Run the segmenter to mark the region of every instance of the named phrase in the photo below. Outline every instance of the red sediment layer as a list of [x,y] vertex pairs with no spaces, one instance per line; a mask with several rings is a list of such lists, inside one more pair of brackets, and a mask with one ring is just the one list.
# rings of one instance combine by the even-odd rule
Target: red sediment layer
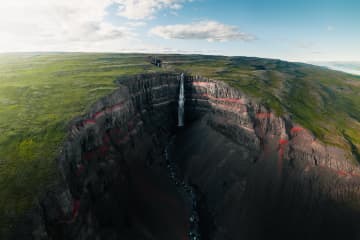
[[99,118],[105,115],[105,112],[103,111],[102,111],[95,113],[93,116],[93,118],[97,120]]
[[338,170],[337,173],[338,175],[342,176],[346,176],[349,174],[347,172],[340,170]]
[[110,114],[108,113],[114,112],[119,110],[123,107],[126,102],[126,100],[123,101],[110,107],[108,107],[92,115],[92,117],[83,121],[82,124],[84,126],[96,124],[96,120],[101,117],[105,115],[106,113]]
[[72,203],[72,207],[71,218],[68,220],[61,220],[60,223],[64,223],[69,224],[73,223],[75,221],[79,214],[80,204],[80,200],[76,199],[73,199]]
[[244,104],[244,101],[242,99],[226,98],[217,98],[211,97],[214,99],[219,100],[217,101],[222,101],[234,103]]
[[[103,144],[91,151],[83,152],[82,155],[82,159],[85,161],[90,161],[98,157],[99,156],[103,156],[107,154],[109,152],[110,148],[110,138],[108,134],[105,134],[102,139],[103,139]],[[135,134],[136,132],[135,125],[132,119],[132,124],[130,124],[127,132],[123,137],[119,138],[116,142],[117,145],[123,144],[129,141],[130,137],[129,135],[131,134]],[[119,136],[122,132],[120,128],[114,128],[110,130],[110,134]]]
[[92,125],[96,124],[96,121],[92,119],[87,119],[83,121],[83,125],[85,126],[88,125]]
[[304,130],[303,128],[299,127],[294,127],[290,130],[291,134],[294,134]]
[[77,217],[79,213],[80,205],[80,200],[75,199],[74,201],[73,199],[73,206],[72,213],[72,217],[71,221],[74,221]]
[[256,118],[262,119],[271,118],[272,117],[272,113],[257,113],[256,116]]
[[247,111],[246,107],[244,107],[240,109],[239,108],[238,106],[231,106],[224,104],[216,104],[216,107],[229,110],[230,111],[240,113],[246,113]]
[[212,96],[208,94],[204,94],[206,93],[202,94],[197,94],[192,96],[197,97],[201,97],[209,99],[209,100],[229,102],[232,103],[245,104],[244,100],[243,99],[231,98],[217,98]]
[[213,84],[214,83],[206,82],[192,82],[192,85],[195,86],[208,87],[208,86]]
[[[354,177],[360,177],[360,174],[355,173],[351,171],[352,172],[349,172],[341,170],[337,170],[327,166],[323,164],[318,165],[319,168],[326,169],[331,171],[335,173],[339,176],[345,177],[349,176]],[[305,171],[308,171],[311,167],[309,163],[306,166]]]
[[280,139],[279,142],[281,148],[284,144],[285,145],[289,143],[289,141],[285,139],[284,139]]

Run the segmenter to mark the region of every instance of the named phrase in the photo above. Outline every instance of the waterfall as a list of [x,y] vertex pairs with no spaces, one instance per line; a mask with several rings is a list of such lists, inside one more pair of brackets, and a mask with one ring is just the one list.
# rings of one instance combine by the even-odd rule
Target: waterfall
[[182,73],[180,79],[180,88],[178,104],[178,125],[179,127],[183,127],[184,125],[184,100],[185,102],[184,93],[184,73]]

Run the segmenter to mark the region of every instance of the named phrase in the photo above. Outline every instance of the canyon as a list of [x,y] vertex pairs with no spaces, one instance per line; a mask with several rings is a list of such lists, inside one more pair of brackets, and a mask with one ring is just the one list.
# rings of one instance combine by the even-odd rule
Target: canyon
[[[117,80],[119,87],[115,92],[95,103],[87,114],[73,120],[68,127],[68,137],[58,158],[59,181],[41,197],[38,204],[22,221],[12,239],[190,239],[340,239],[360,239],[360,169],[349,152],[333,146],[328,146],[316,139],[310,131],[292,121],[290,115],[280,116],[254,99],[223,82],[187,74],[175,73],[158,73],[123,77]],[[179,122],[179,95],[182,89],[184,95],[183,112],[184,122]]]

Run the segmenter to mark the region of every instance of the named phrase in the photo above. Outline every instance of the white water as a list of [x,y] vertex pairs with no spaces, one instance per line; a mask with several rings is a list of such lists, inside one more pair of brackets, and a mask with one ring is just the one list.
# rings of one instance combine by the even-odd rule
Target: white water
[[181,74],[180,83],[180,90],[179,94],[178,109],[178,125],[179,127],[183,127],[184,125],[184,100],[185,102],[184,93],[184,73]]

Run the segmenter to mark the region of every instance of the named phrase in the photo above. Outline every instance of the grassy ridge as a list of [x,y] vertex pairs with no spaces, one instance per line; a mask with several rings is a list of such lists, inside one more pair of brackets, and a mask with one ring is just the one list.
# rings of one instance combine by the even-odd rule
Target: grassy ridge
[[[148,64],[147,55],[133,54],[20,54],[0,55],[0,233],[9,229],[12,220],[21,214],[29,207],[39,191],[54,178],[54,158],[64,138],[66,125],[69,120],[86,112],[90,105],[101,97],[110,93],[116,88],[114,81],[118,76],[161,70]],[[224,81],[252,96],[257,98],[280,114],[289,114],[299,123],[311,130],[323,141],[359,154],[360,144],[360,78],[350,75],[304,64],[290,63],[274,60],[251,58],[190,55],[163,55],[161,57],[171,69],[190,72]]]

